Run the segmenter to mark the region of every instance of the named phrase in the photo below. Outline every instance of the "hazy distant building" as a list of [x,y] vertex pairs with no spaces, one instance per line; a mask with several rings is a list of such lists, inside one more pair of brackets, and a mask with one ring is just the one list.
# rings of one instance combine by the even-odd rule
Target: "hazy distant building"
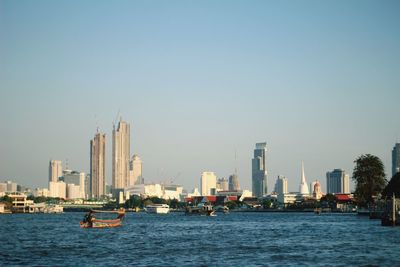
[[228,191],[229,189],[228,181],[225,177],[221,178],[217,180],[217,184],[216,186],[217,191]]
[[120,121],[116,130],[114,125],[112,140],[112,185],[113,189],[122,189],[129,186],[129,170],[130,148],[130,125],[125,122],[121,120]]
[[301,178],[299,189],[299,191],[300,195],[304,196],[308,196],[310,194],[309,189],[307,184],[304,169],[304,165],[302,161]]
[[68,184],[66,185],[67,193],[66,198],[69,199],[77,199],[82,198],[82,196],[81,187],[78,185],[72,184]]
[[318,180],[312,183],[313,184],[312,188],[313,192],[313,197],[318,200],[323,196],[323,194],[321,190],[321,186],[319,181]]
[[[65,170],[63,176],[63,181],[66,183],[67,187],[67,198],[71,199],[73,197],[69,197],[68,192],[68,187],[71,183],[72,184],[79,187],[79,197],[75,197],[75,193],[73,198],[85,198],[86,197],[85,190],[85,176],[86,176],[84,172],[72,171],[65,172]],[[75,190],[76,190],[76,188],[72,189]]]
[[327,180],[327,193],[335,193],[348,194],[350,193],[349,182],[349,174],[346,174],[345,170],[339,169],[335,169],[331,172],[327,172],[326,176]]
[[138,155],[133,155],[132,158],[129,163],[129,175],[130,177],[129,182],[129,186],[130,186],[143,183],[142,174],[142,161]]
[[204,196],[215,195],[216,191],[216,183],[217,179],[215,174],[213,173],[215,172],[203,172],[201,176],[200,183],[200,191],[202,196]]
[[86,174],[85,179],[85,197],[86,199],[91,198],[92,198],[91,187],[91,174],[89,173],[90,174]]
[[262,197],[267,194],[267,177],[266,158],[266,154],[267,150],[265,142],[263,143],[256,143],[256,147],[254,151],[254,156],[252,160],[252,191],[255,197]]
[[239,182],[238,180],[238,176],[235,174],[233,174],[229,176],[229,191],[236,191],[240,190]]
[[400,172],[400,143],[396,143],[392,151],[392,175],[393,177],[396,173]]
[[281,194],[285,194],[288,193],[288,181],[286,177],[284,176],[279,175],[276,181],[275,188],[274,192],[275,191],[277,195]]
[[60,182],[49,182],[49,185],[50,197],[66,199],[66,183],[62,181],[58,181]]
[[95,137],[90,142],[90,196],[95,198],[99,198],[105,195],[105,179],[106,181],[105,174],[105,146],[106,134],[96,133]]
[[0,185],[0,193],[2,193],[7,192],[7,183],[3,182],[1,182]]
[[50,160],[49,165],[49,182],[57,182],[60,176],[61,177],[62,175],[62,162],[58,160]]

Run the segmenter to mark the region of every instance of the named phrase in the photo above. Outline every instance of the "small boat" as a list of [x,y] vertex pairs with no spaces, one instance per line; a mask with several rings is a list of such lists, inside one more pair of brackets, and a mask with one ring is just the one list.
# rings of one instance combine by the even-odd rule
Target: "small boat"
[[[122,221],[125,216],[125,209],[121,208],[120,210],[116,211],[108,211],[92,210],[87,214],[85,215],[84,219],[80,223],[80,227],[83,228],[109,228],[118,227],[122,225]],[[100,215],[109,214],[117,214],[117,218],[113,219],[101,219],[95,218],[96,214],[102,214]]]
[[153,205],[148,205],[145,207],[145,211],[149,213],[164,214],[170,213],[169,212],[169,205],[165,204],[151,204]]
[[322,213],[322,209],[320,208],[315,208],[314,211],[314,213],[320,215]]

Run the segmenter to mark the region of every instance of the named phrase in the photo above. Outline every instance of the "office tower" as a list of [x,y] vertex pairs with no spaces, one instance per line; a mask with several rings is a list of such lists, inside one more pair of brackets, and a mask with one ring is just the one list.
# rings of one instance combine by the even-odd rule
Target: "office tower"
[[95,198],[99,198],[105,195],[105,143],[106,138],[105,134],[96,133],[94,138],[90,142],[90,186],[91,196]]
[[223,178],[218,179],[217,182],[217,190],[220,191],[227,191],[229,190],[228,179],[227,179],[223,177]]
[[239,182],[238,180],[238,176],[235,174],[233,174],[229,176],[229,191],[236,191],[240,190]]
[[120,121],[116,130],[114,125],[112,140],[112,189],[123,189],[129,185],[129,170],[130,148],[130,127],[127,123],[120,120]]
[[[67,170],[69,171],[63,171],[64,175],[63,176],[63,180],[67,185],[67,192],[68,190],[68,185],[70,185],[72,184],[76,186],[79,186],[79,191],[80,197],[78,198],[85,198],[86,194],[85,193],[85,173],[83,172],[73,171]],[[68,196],[68,191],[67,193],[67,198],[72,198]],[[78,197],[73,197],[76,198]]]
[[288,193],[288,181],[286,177],[284,176],[279,175],[276,181],[275,187],[275,191],[277,195],[282,194],[284,194]]
[[49,184],[50,197],[66,199],[66,185],[64,181],[54,182],[50,181]]
[[308,196],[309,194],[309,189],[307,184],[305,175],[304,170],[304,165],[302,161],[301,181],[300,183],[299,190],[300,194],[304,196]]
[[92,197],[91,188],[91,174],[89,173],[90,174],[86,174],[85,179],[85,188],[84,186],[85,192],[85,198],[90,198]]
[[393,177],[396,173],[400,172],[400,143],[396,143],[392,151],[392,175]]
[[61,161],[57,160],[50,160],[49,165],[49,182],[57,182],[60,176],[61,177],[62,175],[62,165]]
[[256,143],[256,147],[254,151],[254,157],[252,160],[252,187],[253,195],[257,197],[262,197],[267,194],[267,180],[266,157],[266,153],[267,151],[266,144],[265,142],[263,143]]
[[349,184],[349,174],[346,174],[345,170],[339,169],[335,169],[331,172],[327,172],[326,176],[327,180],[327,193],[341,193],[346,194],[350,193]]
[[217,182],[216,175],[213,173],[215,172],[203,172],[201,176],[200,185],[200,191],[202,196],[204,196],[215,195],[216,189],[216,180]]
[[129,182],[129,186],[137,185],[142,183],[142,161],[138,155],[133,155],[132,158],[129,163],[129,178],[130,176]]

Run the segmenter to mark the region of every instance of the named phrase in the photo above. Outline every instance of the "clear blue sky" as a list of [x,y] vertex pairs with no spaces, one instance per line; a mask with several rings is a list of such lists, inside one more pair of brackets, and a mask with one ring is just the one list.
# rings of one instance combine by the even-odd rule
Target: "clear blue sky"
[[112,123],[119,109],[123,118],[131,124],[131,150],[144,160],[144,176],[147,182],[168,181],[172,179],[189,190],[198,185],[201,171],[214,170],[218,177],[226,177],[235,170],[235,149],[240,183],[245,188],[251,188],[251,159],[255,142],[268,142],[269,189],[273,187],[278,173],[288,177],[290,190],[295,191],[299,185],[301,160],[304,160],[307,182],[319,179],[325,192],[325,172],[334,168],[343,168],[352,174],[354,158],[364,153],[377,154],[383,161],[388,175],[391,169],[390,153],[395,142],[400,140],[400,1],[146,1],[2,1],[0,9],[0,180],[10,179],[32,187],[48,185],[48,159],[68,159],[70,168],[89,172],[89,140],[93,137],[97,124],[107,135],[107,180],[111,183],[111,139]]

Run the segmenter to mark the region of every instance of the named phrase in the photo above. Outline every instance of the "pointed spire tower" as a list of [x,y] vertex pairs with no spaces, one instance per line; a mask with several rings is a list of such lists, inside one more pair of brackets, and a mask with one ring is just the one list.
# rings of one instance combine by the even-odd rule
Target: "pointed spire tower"
[[304,170],[304,164],[302,160],[302,167],[301,180],[299,190],[301,195],[309,195],[309,190],[306,180]]

